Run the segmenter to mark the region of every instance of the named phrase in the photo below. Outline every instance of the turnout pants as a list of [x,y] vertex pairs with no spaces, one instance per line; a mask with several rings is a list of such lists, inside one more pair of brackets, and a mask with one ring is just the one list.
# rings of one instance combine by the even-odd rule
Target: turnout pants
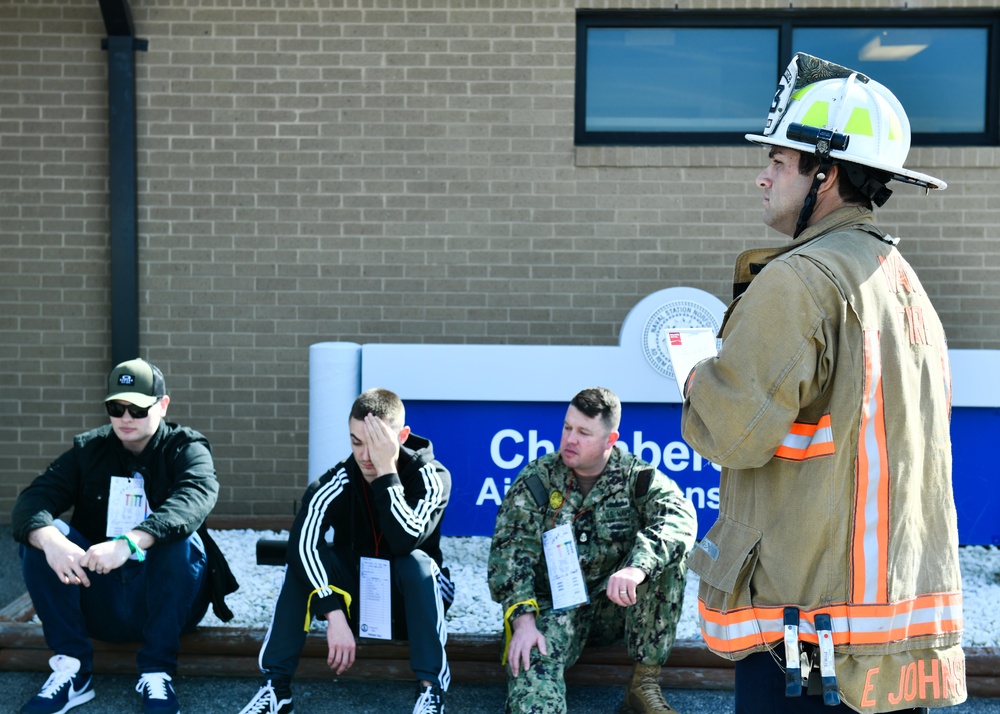
[[[194,629],[204,616],[209,603],[206,577],[206,555],[200,536],[196,533],[183,540],[157,544],[148,550],[144,562],[129,560],[120,568],[105,574],[87,573],[91,586],[65,585],[48,565],[43,551],[30,546],[20,545],[24,580],[36,612],[41,620],[46,644],[55,653],[75,657],[81,661],[81,672],[93,671],[93,648],[91,638],[108,642],[142,642],[136,656],[138,673],[163,672],[173,675],[176,671],[180,635]],[[92,545],[79,532],[58,520],[55,525],[72,541],[85,550]]]
[[636,605],[624,608],[607,599],[603,585],[590,604],[564,611],[543,610],[536,620],[536,625],[546,640],[548,655],[543,656],[533,649],[529,668],[514,679],[507,668],[508,680],[507,714],[566,714],[565,670],[574,664],[587,644],[606,645],[624,642],[631,658],[637,662],[659,666],[666,662],[674,642],[683,601],[686,571],[683,565],[674,564],[667,568],[662,577],[651,585],[646,581],[638,587]]
[[[450,671],[445,652],[446,634],[445,613],[453,598],[453,585],[431,557],[422,551],[416,550],[409,554],[390,558],[390,574],[392,586],[392,600],[393,638],[409,640],[410,663],[417,679],[438,683],[446,692],[450,681]],[[259,655],[259,664],[263,675],[277,679],[291,680],[297,667],[308,632],[304,626],[313,588],[295,569],[286,567],[284,578],[273,616]],[[358,637],[359,579],[360,558],[352,549],[340,547],[331,549],[333,556],[332,585],[350,594],[352,603],[347,620]]]

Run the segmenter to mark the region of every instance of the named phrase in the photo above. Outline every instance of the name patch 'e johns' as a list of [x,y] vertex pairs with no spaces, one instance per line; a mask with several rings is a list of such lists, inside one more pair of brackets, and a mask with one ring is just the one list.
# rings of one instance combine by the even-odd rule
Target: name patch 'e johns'
[[879,667],[868,669],[860,703],[863,708],[878,707],[884,709],[887,704],[897,708],[902,704],[908,705],[912,702],[924,702],[935,707],[934,700],[946,700],[956,697],[963,697],[965,693],[964,657],[921,659],[902,666],[897,671],[881,672]]

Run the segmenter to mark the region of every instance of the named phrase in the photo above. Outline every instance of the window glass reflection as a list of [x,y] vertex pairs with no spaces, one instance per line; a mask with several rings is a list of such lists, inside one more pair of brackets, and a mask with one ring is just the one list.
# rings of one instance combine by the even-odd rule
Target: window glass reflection
[[849,28],[796,28],[792,33],[793,53],[801,51],[842,64],[872,77],[889,88],[904,106],[913,132],[940,133],[982,132],[986,130],[988,29],[955,27],[941,28]]
[[766,98],[773,94],[779,72],[777,64],[778,29],[765,29],[660,28],[590,28],[587,35],[586,110],[586,130],[590,132],[747,132],[760,130],[767,112]]

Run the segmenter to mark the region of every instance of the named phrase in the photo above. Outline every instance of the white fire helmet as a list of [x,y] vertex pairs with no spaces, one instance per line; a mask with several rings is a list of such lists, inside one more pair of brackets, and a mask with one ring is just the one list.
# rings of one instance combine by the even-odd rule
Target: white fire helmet
[[860,73],[804,53],[797,53],[783,74],[761,135],[747,134],[745,138],[754,143],[786,147],[837,161],[848,162],[886,172],[892,179],[930,189],[945,189],[948,185],[940,179],[903,168],[909,149],[911,136],[908,118],[896,97],[883,85]]

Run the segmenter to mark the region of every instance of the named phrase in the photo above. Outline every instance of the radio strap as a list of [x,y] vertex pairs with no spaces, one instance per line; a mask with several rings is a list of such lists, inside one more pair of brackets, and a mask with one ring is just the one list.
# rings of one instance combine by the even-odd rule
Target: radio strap
[[814,619],[816,629],[819,642],[820,658],[820,671],[822,680],[824,704],[828,706],[838,706],[840,701],[835,670],[835,659],[833,643],[831,617],[827,614],[817,614]]
[[802,695],[802,670],[800,664],[799,624],[799,610],[794,607],[785,607],[784,612],[784,639],[786,668],[785,673],[785,691],[786,697],[797,697]]

